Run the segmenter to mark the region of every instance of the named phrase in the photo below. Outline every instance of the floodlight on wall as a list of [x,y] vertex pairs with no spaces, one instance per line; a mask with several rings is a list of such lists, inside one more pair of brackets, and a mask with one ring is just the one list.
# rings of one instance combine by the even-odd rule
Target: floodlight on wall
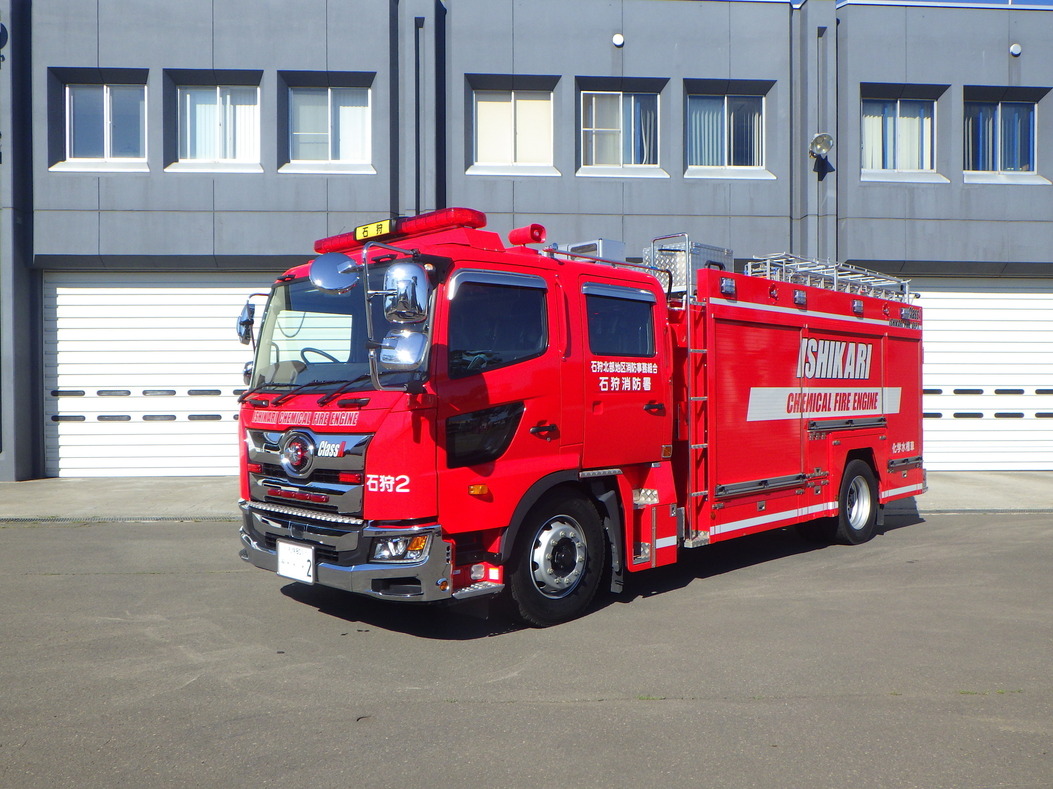
[[834,139],[832,135],[828,133],[819,133],[814,135],[809,144],[809,154],[814,158],[821,159],[825,159],[834,145]]
[[612,37],[612,42],[615,47],[620,48],[624,46],[625,40],[624,35],[620,33],[615,33]]

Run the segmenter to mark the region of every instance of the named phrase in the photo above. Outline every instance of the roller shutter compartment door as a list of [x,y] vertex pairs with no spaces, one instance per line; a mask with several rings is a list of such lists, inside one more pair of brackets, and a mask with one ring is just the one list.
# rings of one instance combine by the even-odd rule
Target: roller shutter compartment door
[[237,393],[243,389],[241,371],[252,350],[238,342],[235,330],[237,316],[249,293],[267,290],[274,273],[97,273],[45,272],[43,301],[45,473],[59,477],[231,475],[237,473]]
[[1053,280],[1001,278],[918,278],[911,285],[921,295],[916,303],[924,308],[924,454],[928,470],[1053,470]]

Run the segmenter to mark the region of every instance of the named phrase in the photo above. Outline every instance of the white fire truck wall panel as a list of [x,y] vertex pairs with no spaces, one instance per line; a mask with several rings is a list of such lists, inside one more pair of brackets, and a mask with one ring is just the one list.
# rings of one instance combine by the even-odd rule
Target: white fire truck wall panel
[[[276,275],[263,273],[178,273],[46,272],[44,278],[44,355],[45,471],[50,477],[235,475],[237,471],[237,392],[243,389],[242,368],[251,358],[251,347],[240,345],[235,332],[236,319],[249,293],[266,291]],[[262,299],[257,299],[257,318],[262,318]]]
[[1000,278],[915,278],[911,287],[923,295],[915,302],[924,308],[924,459],[928,470],[1053,470],[1053,280]]

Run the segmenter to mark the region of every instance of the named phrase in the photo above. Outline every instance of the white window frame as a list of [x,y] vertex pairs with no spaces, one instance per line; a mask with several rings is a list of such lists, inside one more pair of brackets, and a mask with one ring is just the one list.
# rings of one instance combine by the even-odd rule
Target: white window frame
[[[554,166],[555,130],[554,120],[555,112],[554,92],[550,90],[485,89],[479,88],[472,91],[473,113],[473,134],[472,163],[466,171],[470,175],[554,176],[561,174]],[[549,146],[547,162],[522,162],[517,160],[517,134],[518,124],[516,94],[547,94]],[[508,96],[511,115],[511,127],[509,131],[510,149],[506,158],[501,161],[481,161],[479,150],[479,98],[481,94]]]
[[[290,85],[288,89],[288,143],[289,161],[280,168],[281,172],[311,173],[338,172],[372,174],[376,172],[372,164],[372,125],[373,119],[372,88],[362,86],[340,86],[316,87],[301,85]],[[304,90],[325,90],[327,98],[327,143],[330,157],[326,159],[293,159],[295,149],[294,138],[297,133],[293,124],[293,93]],[[360,158],[346,159],[332,158],[334,141],[333,133],[334,121],[333,90],[347,90],[364,91],[366,100],[365,110],[366,114],[365,135],[364,143],[365,155]]]
[[[229,171],[262,172],[261,159],[261,92],[258,85],[238,85],[234,84],[204,85],[189,84],[177,86],[178,160],[165,169],[171,171]],[[224,91],[252,89],[255,93],[255,133],[252,139],[251,150],[232,157],[192,157],[184,155],[189,144],[187,125],[189,121],[184,104],[185,91],[213,89],[216,95],[217,121],[214,128],[216,150],[222,153],[227,143],[224,139],[227,132],[223,115],[224,99]]]
[[[661,117],[662,95],[660,91],[637,90],[616,91],[580,89],[579,94],[579,140],[581,155],[581,163],[577,174],[585,176],[648,177],[669,177],[661,165],[662,157],[661,134]],[[624,104],[626,96],[644,96],[656,96],[655,113],[655,151],[657,162],[642,164],[625,163],[624,158],[624,138],[627,132],[622,121],[624,117]],[[586,164],[587,133],[598,131],[618,131],[619,164]],[[586,103],[589,96],[612,95],[619,97],[619,121],[617,129],[592,126],[585,127]],[[632,129],[628,132],[635,134]]]
[[[776,176],[767,169],[767,131],[768,111],[766,94],[757,92],[713,93],[694,91],[685,96],[685,138],[684,142],[685,178],[700,178],[747,179],[775,180]],[[688,158],[687,137],[691,132],[689,127],[690,119],[687,109],[691,96],[723,99],[722,124],[724,132],[723,163],[719,165],[694,165],[686,163]],[[728,100],[741,98],[760,99],[760,163],[755,165],[736,165],[730,163],[732,138],[728,108]]]
[[[71,82],[63,86],[65,131],[64,140],[64,160],[55,164],[51,169],[55,170],[98,171],[147,171],[149,129],[147,107],[148,94],[146,85],[139,83],[105,83]],[[77,88],[101,88],[103,92],[103,155],[99,157],[74,157],[73,144],[74,120],[73,115],[73,91]],[[114,156],[112,151],[113,139],[112,88],[139,88],[142,92],[142,105],[143,109],[141,130],[143,155],[139,157]]]

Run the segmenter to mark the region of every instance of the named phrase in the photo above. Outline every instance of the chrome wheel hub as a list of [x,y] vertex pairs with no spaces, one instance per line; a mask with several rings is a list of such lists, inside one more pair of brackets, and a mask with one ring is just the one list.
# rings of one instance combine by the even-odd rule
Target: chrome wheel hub
[[865,527],[869,519],[872,508],[872,499],[870,487],[862,477],[856,477],[851,481],[846,498],[846,520],[851,529],[858,531]]
[[540,592],[549,598],[559,598],[567,595],[577,586],[585,569],[587,558],[587,549],[584,535],[580,526],[574,519],[564,516],[557,516],[544,524],[536,536],[531,553],[531,569],[533,581]]

